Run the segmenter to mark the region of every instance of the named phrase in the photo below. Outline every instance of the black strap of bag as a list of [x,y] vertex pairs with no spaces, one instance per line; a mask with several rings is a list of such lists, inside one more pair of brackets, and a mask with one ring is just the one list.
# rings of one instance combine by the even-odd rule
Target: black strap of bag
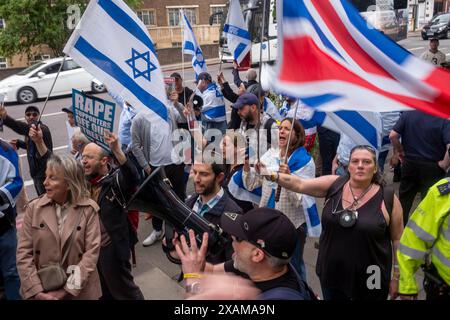
[[[391,219],[392,209],[393,211],[394,197],[394,190],[393,186],[387,185],[389,186],[381,186],[383,189],[383,199],[390,219]],[[339,177],[331,186],[328,191],[325,199],[328,200],[331,198],[344,187],[345,183],[349,180],[350,176],[347,172],[345,175]]]

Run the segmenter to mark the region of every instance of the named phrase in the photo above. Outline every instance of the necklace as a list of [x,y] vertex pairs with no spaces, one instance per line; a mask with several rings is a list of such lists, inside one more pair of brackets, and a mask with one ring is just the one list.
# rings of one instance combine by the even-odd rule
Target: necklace
[[351,206],[353,208],[354,208],[359,205],[359,200],[361,200],[367,193],[372,187],[373,186],[372,182],[359,196],[355,196],[352,188],[350,182],[349,183],[349,188],[352,196],[354,200]]

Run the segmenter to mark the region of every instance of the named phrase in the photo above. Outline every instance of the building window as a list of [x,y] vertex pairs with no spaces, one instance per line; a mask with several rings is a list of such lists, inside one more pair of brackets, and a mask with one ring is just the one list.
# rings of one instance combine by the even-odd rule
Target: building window
[[0,69],[3,69],[8,68],[7,62],[6,58],[2,57],[0,57]]
[[[211,10],[211,15],[221,12],[223,13],[224,11],[225,5],[212,5],[210,6]],[[220,24],[222,19],[224,20],[227,18],[222,15],[218,14],[213,16],[213,24]]]
[[138,12],[137,10],[137,15],[142,22],[147,26],[156,26],[155,11],[153,10],[139,10]]
[[0,19],[0,30],[5,28],[5,23],[4,19]]
[[183,9],[191,25],[193,25],[197,24],[197,9],[195,8],[187,8],[180,7],[176,8],[168,8],[168,18],[169,26],[179,26],[180,18],[180,9]]

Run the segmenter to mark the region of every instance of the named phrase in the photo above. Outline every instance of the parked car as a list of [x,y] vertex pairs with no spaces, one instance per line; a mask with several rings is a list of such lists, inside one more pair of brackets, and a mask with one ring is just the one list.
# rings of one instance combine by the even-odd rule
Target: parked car
[[[31,103],[40,98],[45,98],[48,94],[64,58],[55,58],[36,63],[20,72],[16,74],[6,78],[0,82],[0,94],[6,94],[5,102],[17,102],[25,104]],[[63,66],[53,89],[51,96],[58,96],[72,93],[72,88],[85,91],[91,91],[95,93],[100,93],[105,91],[105,87],[101,84],[91,75],[70,58],[66,58]]]
[[450,13],[445,13],[443,14],[439,14],[432,18],[423,28],[421,32],[422,38],[423,40],[427,40],[434,37],[439,38],[445,38],[450,39]]

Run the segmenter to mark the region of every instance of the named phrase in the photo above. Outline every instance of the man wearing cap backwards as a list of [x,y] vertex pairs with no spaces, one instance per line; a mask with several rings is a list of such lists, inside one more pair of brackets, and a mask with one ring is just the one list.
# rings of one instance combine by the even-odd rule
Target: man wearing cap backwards
[[250,279],[261,292],[258,298],[262,300],[313,300],[313,295],[306,283],[302,281],[289,262],[296,246],[297,236],[294,226],[286,216],[278,210],[266,208],[258,208],[249,211],[243,215],[226,212],[221,216],[221,225],[224,231],[231,235],[234,252],[232,260],[216,265],[212,265],[205,263],[208,236],[204,233],[201,248],[197,249],[193,231],[190,229],[190,238],[191,248],[187,245],[185,237],[181,236],[180,241],[175,241],[176,251],[182,262],[182,267],[186,282],[186,291],[191,294],[202,292],[199,272],[203,271],[217,273],[230,272]]
[[45,177],[46,163],[52,152],[53,146],[51,134],[47,126],[41,123],[37,123],[40,112],[36,106],[28,106],[25,111],[25,118],[26,122],[16,120],[7,115],[7,111],[4,107],[0,108],[0,115],[4,120],[4,125],[8,127],[15,132],[25,136],[25,141],[17,139],[12,140],[10,143],[18,148],[22,148],[27,150],[27,157],[30,170],[30,174],[33,180],[36,191],[38,195],[45,193],[45,189],[43,184]]
[[[255,129],[258,124],[258,118],[261,122],[260,125],[260,129],[265,129],[264,133],[267,140],[267,150],[269,149],[272,142],[272,131],[278,128],[275,120],[270,116],[261,108],[261,113],[259,113],[258,103],[259,104],[258,98],[255,94],[251,93],[245,93],[240,96],[232,107],[237,109],[238,114],[242,120],[241,125],[239,130],[241,134],[246,135],[247,130],[251,129]],[[256,141],[256,136],[250,135],[251,141]],[[278,131],[274,131],[274,134],[278,135]]]
[[73,110],[70,108],[63,107],[61,111],[65,112],[67,115],[66,127],[68,136],[68,152],[69,152],[74,155],[77,153],[77,150],[74,150],[72,146],[72,137],[75,131],[78,127],[76,125]]
[[218,129],[224,134],[227,128],[225,104],[223,95],[218,86],[213,82],[210,74],[206,72],[203,72],[198,75],[197,81],[198,81],[196,92],[203,99],[202,116],[203,131],[205,132],[209,129]]

